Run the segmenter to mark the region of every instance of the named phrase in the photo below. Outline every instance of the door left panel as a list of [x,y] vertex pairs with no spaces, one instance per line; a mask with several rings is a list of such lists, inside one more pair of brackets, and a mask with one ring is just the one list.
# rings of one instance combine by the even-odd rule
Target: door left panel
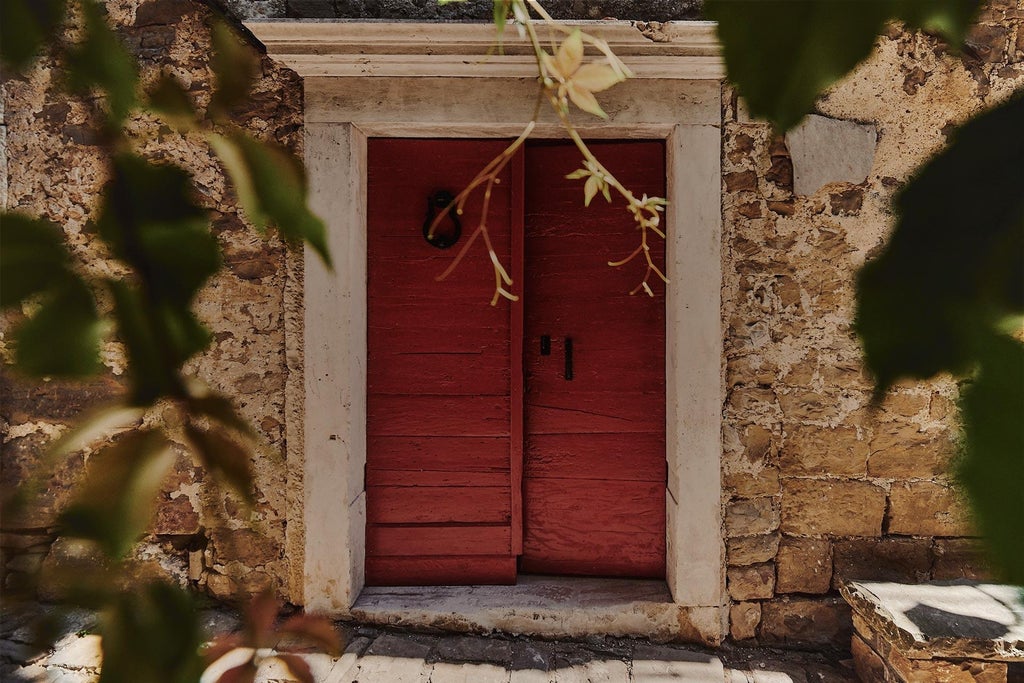
[[[368,254],[367,539],[366,576],[368,585],[419,585],[515,583],[516,559],[513,550],[513,502],[510,427],[510,308],[504,300],[496,307],[488,306],[494,281],[484,245],[476,243],[451,277],[441,282],[435,281],[471,234],[482,209],[480,191],[465,206],[462,238],[446,250],[430,245],[421,233],[430,197],[441,190],[456,194],[508,144],[503,141],[372,139],[368,143]],[[493,190],[487,223],[495,251],[504,264],[511,262],[512,180],[506,176]]]

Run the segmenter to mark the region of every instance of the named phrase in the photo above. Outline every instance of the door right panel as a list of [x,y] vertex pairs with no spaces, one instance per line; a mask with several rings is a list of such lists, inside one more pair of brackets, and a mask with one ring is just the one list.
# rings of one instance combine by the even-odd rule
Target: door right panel
[[[525,302],[524,341],[525,404],[524,535],[520,571],[566,575],[663,577],[665,561],[665,339],[664,288],[655,275],[649,280],[656,296],[628,295],[643,277],[643,255],[619,269],[606,265],[632,252],[640,244],[640,235],[623,199],[614,194],[610,205],[599,194],[588,209],[583,209],[583,182],[564,178],[581,165],[579,152],[570,142],[529,146],[525,162]],[[664,144],[660,142],[588,142],[602,162],[634,193],[665,196]],[[664,241],[651,234],[652,255],[659,267],[664,263]]]

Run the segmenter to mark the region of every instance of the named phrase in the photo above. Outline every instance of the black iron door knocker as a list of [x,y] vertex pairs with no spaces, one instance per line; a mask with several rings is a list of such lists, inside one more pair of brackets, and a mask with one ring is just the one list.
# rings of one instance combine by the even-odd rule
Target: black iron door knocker
[[[422,229],[423,235],[427,242],[438,249],[447,249],[456,243],[461,235],[461,223],[455,209],[453,202],[455,198],[451,193],[445,190],[439,190],[427,198],[428,205],[426,217]],[[432,235],[431,228],[439,210],[445,210],[447,206],[446,214],[451,225],[446,228],[444,220],[440,220]]]

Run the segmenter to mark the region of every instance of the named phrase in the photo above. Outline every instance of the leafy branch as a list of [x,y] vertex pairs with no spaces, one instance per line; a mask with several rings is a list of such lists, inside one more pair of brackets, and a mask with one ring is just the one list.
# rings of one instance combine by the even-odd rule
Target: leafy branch
[[[519,298],[505,288],[514,284],[493,248],[487,228],[487,217],[493,185],[501,181],[498,176],[532,132],[538,120],[540,104],[545,99],[558,118],[560,124],[582,155],[582,168],[568,175],[568,179],[584,179],[584,203],[587,207],[599,192],[610,203],[612,189],[625,200],[627,209],[640,232],[640,245],[622,260],[608,262],[609,266],[620,267],[643,255],[646,268],[641,282],[629,294],[635,294],[642,290],[650,296],[655,296],[649,282],[654,275],[667,284],[668,278],[653,260],[649,244],[650,232],[665,239],[661,218],[666,199],[644,195],[638,198],[605,167],[584,141],[571,118],[570,102],[582,111],[604,119],[608,118],[594,94],[605,90],[630,77],[632,73],[601,38],[557,22],[536,0],[495,0],[494,17],[500,40],[510,16],[514,19],[522,37],[528,40],[537,64],[539,89],[537,103],[532,117],[520,136],[479,172],[475,177],[434,220],[429,230],[430,237],[450,208],[461,215],[467,198],[481,186],[485,188],[480,222],[457,253],[452,263],[437,279],[442,281],[453,272],[478,237],[483,239],[494,271],[495,291],[490,303],[495,306],[501,297],[514,301]],[[551,51],[546,50],[531,14],[531,9],[551,31],[565,36],[559,45],[551,38]],[[602,53],[602,58],[584,63],[585,45]],[[442,4],[463,0],[441,0]]]

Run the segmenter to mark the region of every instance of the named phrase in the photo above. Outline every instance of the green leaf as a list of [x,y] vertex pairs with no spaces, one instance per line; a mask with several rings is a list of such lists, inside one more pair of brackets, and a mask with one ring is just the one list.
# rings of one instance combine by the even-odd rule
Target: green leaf
[[59,227],[45,220],[30,217],[15,213],[4,213],[0,218],[0,306],[6,307],[18,304],[27,297],[49,289],[63,282],[69,275],[70,258],[64,244],[62,231]]
[[85,25],[85,35],[83,41],[68,51],[67,75],[69,87],[75,92],[87,94],[95,88],[105,92],[112,125],[118,126],[137,104],[135,90],[138,78],[136,62],[106,21],[104,9],[93,0],[84,0],[81,4]]
[[242,497],[251,506],[254,502],[252,489],[253,481],[249,451],[234,440],[218,429],[203,429],[189,422],[186,426],[186,434],[204,466]]
[[183,589],[165,583],[153,582],[137,587],[133,591],[121,594],[100,616],[99,628],[102,638],[103,664],[99,683],[192,683],[200,679],[204,666],[198,652],[203,638],[195,599]]
[[85,482],[72,503],[68,505],[58,518],[62,535],[95,541],[111,559],[122,559],[151,523],[161,485],[176,458],[170,443],[161,433],[153,429],[143,429],[129,434],[90,457]]
[[171,74],[162,74],[147,92],[150,108],[181,130],[190,130],[196,127],[196,114],[194,106],[188,93],[179,81]]
[[207,346],[211,337],[187,306],[172,305],[164,302],[155,305],[138,290],[123,282],[109,282],[108,285],[114,295],[115,311],[119,334],[126,347],[129,359],[129,369],[132,381],[131,400],[134,405],[149,405],[162,396],[183,397],[185,393],[180,380],[179,371],[184,362]]
[[52,39],[66,12],[66,0],[4,0],[0,5],[0,57],[6,65],[16,70],[24,69],[39,51],[43,44]]
[[969,371],[977,357],[977,344],[998,329],[1007,315],[1024,311],[1024,156],[1024,93],[977,117],[961,128],[950,146],[924,166],[895,201],[899,221],[883,252],[859,273],[856,327],[862,338],[867,364],[875,377],[879,394],[900,378],[927,378],[945,370],[959,375]]
[[730,80],[735,83],[753,116],[771,121],[781,131],[791,128],[811,109],[818,95],[869,55],[876,37],[889,19],[904,19],[912,25],[938,31],[957,42],[961,40],[978,5],[979,0],[940,0],[934,3],[915,0],[707,0],[704,7],[707,18],[716,21]]
[[240,203],[247,216],[256,228],[261,230],[273,224],[289,244],[293,246],[305,241],[314,249],[329,267],[331,263],[326,241],[326,226],[309,208],[306,201],[307,187],[301,164],[285,150],[275,145],[257,140],[241,132],[235,132],[227,136],[215,134],[210,136],[210,144],[218,155],[232,180]]
[[30,318],[19,326],[15,333],[15,362],[18,369],[26,374],[39,377],[55,376],[77,378],[93,375],[102,369],[99,353],[103,330],[103,325],[97,313],[92,293],[80,279],[68,279],[44,299],[39,310]]
[[133,267],[143,280],[149,293],[154,299],[186,306],[210,276],[217,272],[221,264],[219,246],[210,232],[207,213],[195,203],[189,175],[182,169],[172,166],[155,164],[132,154],[119,154],[113,158],[113,177],[104,190],[101,211],[97,224],[98,233],[111,247],[115,255]]
[[1024,345],[1007,336],[993,336],[987,340],[980,354],[980,369],[975,380],[962,391],[960,401],[963,424],[963,454],[959,468],[959,478],[969,495],[975,522],[986,539],[995,568],[1003,580],[1016,585],[1024,585],[1024,545],[1021,541],[1021,525],[1024,519],[1024,429],[1021,425],[1021,417],[1024,413]]
[[213,20],[211,27],[211,36],[214,50],[211,60],[211,66],[216,77],[217,87],[212,97],[209,109],[212,117],[225,116],[230,108],[245,100],[258,74],[258,64],[252,51],[229,25],[220,20]]

